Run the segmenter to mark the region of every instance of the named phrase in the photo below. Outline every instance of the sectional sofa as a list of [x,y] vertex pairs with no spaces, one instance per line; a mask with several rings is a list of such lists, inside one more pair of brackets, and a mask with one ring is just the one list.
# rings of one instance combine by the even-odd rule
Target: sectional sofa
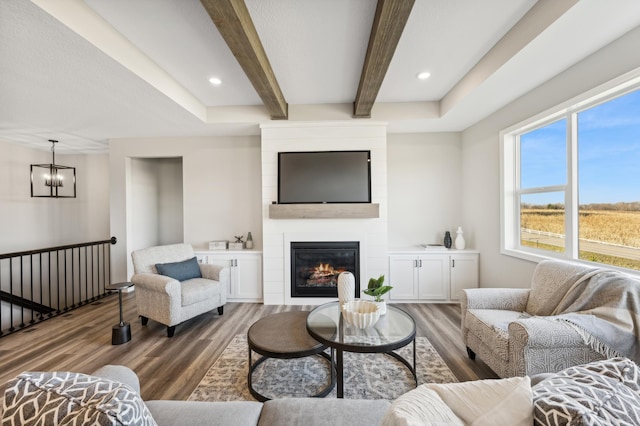
[[640,368],[627,358],[615,358],[566,369],[560,372],[531,379],[527,376],[436,385],[424,384],[393,401],[304,398],[271,400],[264,403],[252,401],[221,402],[145,401],[141,400],[138,376],[125,366],[106,366],[90,375],[68,372],[29,372],[21,374],[7,383],[1,425],[49,424],[82,425],[88,424],[113,425],[328,425],[461,425],[514,426],[576,424],[640,424]]

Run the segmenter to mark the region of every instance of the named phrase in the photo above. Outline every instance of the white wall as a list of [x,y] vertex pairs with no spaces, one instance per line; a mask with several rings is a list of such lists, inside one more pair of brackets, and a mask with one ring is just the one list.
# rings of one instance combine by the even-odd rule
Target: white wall
[[[387,214],[387,160],[386,127],[384,123],[354,121],[346,122],[273,123],[262,126],[262,207],[264,240],[263,257],[263,295],[265,304],[304,304],[325,303],[326,299],[290,298],[290,263],[289,253],[291,241],[360,241],[360,288],[369,278],[388,273],[387,251],[388,247]],[[371,150],[371,188],[372,202],[379,204],[380,217],[367,219],[270,219],[269,206],[273,200],[277,200],[277,153],[281,151],[312,151],[317,150]]]
[[[640,29],[636,29],[573,67],[461,133],[388,135],[387,148],[388,206],[388,242],[391,247],[438,242],[444,230],[463,225],[468,246],[480,250],[480,284],[485,287],[527,287],[535,264],[500,254],[500,232],[499,131],[567,100],[635,68],[640,67],[640,55],[634,54],[640,44]],[[141,140],[133,139],[111,141],[110,167],[111,177],[111,232],[123,243],[116,246],[113,263],[114,277],[124,280],[127,275],[125,264],[129,254],[126,246],[127,220],[127,179],[130,173],[129,157],[183,157],[184,177],[184,240],[204,249],[208,240],[225,239],[252,231],[257,249],[262,247],[262,216],[274,196],[275,184],[262,188],[260,141],[257,137],[230,138],[152,139]],[[265,262],[265,285],[276,282],[277,277]],[[15,178],[18,172],[1,176],[4,182]]]
[[161,159],[156,159],[157,163],[157,179],[159,186],[158,213],[159,214],[158,229],[158,244],[162,245],[178,243],[184,241],[184,223],[183,219],[184,215],[183,196],[183,178],[182,158],[165,158]]
[[[461,163],[461,133],[423,133],[421,134],[391,134],[387,136],[388,190],[388,217],[389,245],[390,249],[416,247],[423,243],[443,243],[445,231],[449,230],[454,238],[457,226],[462,226],[467,231],[462,220]],[[468,247],[473,247],[472,242],[466,237]]]
[[499,131],[566,101],[636,68],[640,67],[640,55],[636,54],[640,45],[640,28],[637,28],[569,69],[463,132],[462,139],[462,200],[463,222],[473,237],[473,247],[480,250],[480,281],[482,287],[528,287],[535,263],[500,254],[500,151]]
[[0,140],[0,253],[37,249],[62,245],[109,239],[109,199],[108,158],[107,154],[97,155],[56,155],[56,163],[76,167],[77,183],[77,199],[30,198],[30,164],[51,163],[51,154],[50,150],[36,150]]
[[119,242],[112,251],[112,269],[114,279],[127,280],[133,273],[130,256],[137,231],[132,224],[133,215],[131,197],[132,158],[154,158],[181,157],[183,172],[182,184],[183,198],[183,228],[184,242],[192,244],[196,249],[208,248],[208,241],[222,239],[233,240],[234,235],[245,235],[252,230],[255,248],[260,249],[262,240],[260,139],[255,137],[157,138],[149,139],[118,139],[110,141],[110,167],[111,189],[110,219],[112,235],[117,236]]
[[133,250],[158,245],[171,244],[183,241],[183,215],[182,158],[133,158],[131,162],[131,216],[132,229],[136,231],[131,234],[130,245]]
[[135,158],[131,160],[131,205],[132,215],[131,220],[132,228],[137,231],[130,236],[129,243],[133,250],[158,245],[159,238],[158,233],[158,223],[159,219],[158,210],[158,183],[156,169],[155,159],[145,159]]

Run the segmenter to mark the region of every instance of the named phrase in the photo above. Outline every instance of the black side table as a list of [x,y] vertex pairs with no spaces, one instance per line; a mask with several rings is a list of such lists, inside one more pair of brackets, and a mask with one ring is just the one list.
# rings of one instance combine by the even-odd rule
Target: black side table
[[123,290],[134,285],[132,282],[123,282],[106,285],[105,290],[118,291],[119,299],[119,324],[112,327],[112,345],[119,345],[127,342],[131,340],[131,330],[129,322],[123,322],[122,293]]

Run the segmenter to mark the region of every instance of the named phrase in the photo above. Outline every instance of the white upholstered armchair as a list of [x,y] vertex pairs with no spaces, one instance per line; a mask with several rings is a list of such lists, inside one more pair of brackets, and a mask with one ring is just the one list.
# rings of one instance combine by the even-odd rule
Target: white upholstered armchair
[[133,251],[132,256],[135,275],[130,279],[135,286],[137,309],[144,326],[151,319],[167,326],[167,336],[173,337],[176,325],[201,314],[217,308],[219,316],[223,314],[223,307],[226,302],[230,276],[229,268],[215,265],[199,264],[195,258],[192,247],[187,243],[152,247]]
[[565,295],[579,283],[587,283],[591,277],[599,271],[592,267],[566,261],[546,260],[538,264],[533,274],[530,289],[481,288],[464,290],[461,299],[461,332],[470,358],[475,359],[476,354],[500,377],[522,376],[561,371],[565,368],[607,358],[585,343],[585,338],[565,321],[561,321],[561,315],[572,310]]

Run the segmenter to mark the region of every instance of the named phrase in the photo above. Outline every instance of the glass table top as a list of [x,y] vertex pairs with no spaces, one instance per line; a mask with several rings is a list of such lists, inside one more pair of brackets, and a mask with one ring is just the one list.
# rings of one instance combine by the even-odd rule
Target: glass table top
[[343,318],[339,308],[339,302],[335,301],[318,306],[307,316],[307,329],[312,337],[329,346],[354,352],[387,352],[404,346],[414,339],[416,327],[413,318],[404,311],[387,303],[387,313],[381,316],[374,326],[364,329],[359,329],[348,324]]

